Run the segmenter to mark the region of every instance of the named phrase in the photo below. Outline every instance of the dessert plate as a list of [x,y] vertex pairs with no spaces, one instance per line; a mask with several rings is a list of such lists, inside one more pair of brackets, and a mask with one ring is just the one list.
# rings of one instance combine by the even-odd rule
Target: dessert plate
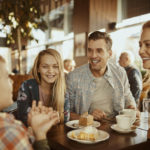
[[78,143],[89,144],[94,144],[99,142],[104,141],[108,139],[110,137],[108,133],[102,130],[98,130],[98,135],[96,139],[97,140],[91,141],[93,140],[80,140],[72,137],[72,133],[76,135],[77,137],[80,133],[81,132],[85,130],[79,129],[75,130],[74,130],[67,133],[67,137],[72,140],[75,141],[80,142]]
[[134,132],[136,130],[136,126],[135,128],[134,126],[128,129],[123,129],[119,128],[117,124],[113,124],[111,127],[111,129],[112,129],[120,133],[127,133]]
[[[81,128],[85,127],[84,126],[80,126],[79,124],[79,120],[73,120],[68,122],[67,121],[66,126],[67,126],[74,129]],[[93,125],[90,126],[95,127],[96,127],[96,128],[100,126],[100,122],[96,121],[93,121]]]

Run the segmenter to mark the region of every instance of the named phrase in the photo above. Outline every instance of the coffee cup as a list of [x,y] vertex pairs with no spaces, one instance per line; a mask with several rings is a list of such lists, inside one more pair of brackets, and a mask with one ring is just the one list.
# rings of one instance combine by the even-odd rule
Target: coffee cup
[[133,124],[135,122],[136,118],[136,110],[132,109],[124,109],[118,113],[121,115],[126,115],[132,118]]
[[117,123],[118,127],[125,130],[130,129],[134,122],[133,121],[132,117],[131,117],[128,115],[117,115],[116,118]]

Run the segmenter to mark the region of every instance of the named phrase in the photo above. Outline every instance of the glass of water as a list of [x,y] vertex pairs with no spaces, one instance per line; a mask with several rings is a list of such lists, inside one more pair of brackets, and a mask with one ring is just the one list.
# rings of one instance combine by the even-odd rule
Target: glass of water
[[150,117],[150,99],[143,99],[143,112],[147,115],[144,117]]
[[143,107],[144,117],[148,123],[149,129],[150,127],[150,99],[143,99]]

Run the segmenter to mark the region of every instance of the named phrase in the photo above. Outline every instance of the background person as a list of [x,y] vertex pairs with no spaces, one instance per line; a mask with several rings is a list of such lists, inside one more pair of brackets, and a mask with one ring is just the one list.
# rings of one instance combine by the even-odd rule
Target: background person
[[141,74],[138,69],[133,66],[132,64],[132,60],[131,60],[132,58],[130,53],[128,52],[125,52],[121,53],[119,60],[120,67],[121,65],[126,71],[128,78],[130,86],[130,89],[137,105],[138,105],[140,96],[142,89],[142,78]]
[[76,65],[74,60],[70,59],[65,59],[64,62],[64,72],[67,73],[68,73],[74,70]]

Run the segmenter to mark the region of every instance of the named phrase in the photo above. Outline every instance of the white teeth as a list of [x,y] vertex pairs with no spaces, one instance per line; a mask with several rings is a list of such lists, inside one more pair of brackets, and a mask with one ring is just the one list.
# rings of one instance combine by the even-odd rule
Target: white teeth
[[96,60],[91,61],[94,63],[98,63],[100,61]]
[[150,60],[150,58],[141,58],[144,60]]
[[55,76],[53,75],[48,75],[48,78],[53,78]]

